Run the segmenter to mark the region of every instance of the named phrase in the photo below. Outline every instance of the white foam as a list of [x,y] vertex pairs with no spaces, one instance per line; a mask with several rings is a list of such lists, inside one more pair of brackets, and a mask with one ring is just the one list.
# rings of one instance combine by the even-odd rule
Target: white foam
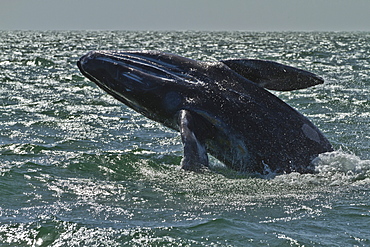
[[324,176],[335,185],[336,183],[341,184],[346,184],[355,182],[370,183],[370,160],[363,160],[359,157],[353,154],[346,153],[342,151],[335,151],[333,152],[325,153],[321,154],[313,161],[315,168],[319,175]]
[[320,154],[313,162],[315,166],[316,174],[302,174],[294,172],[289,174],[277,175],[273,180],[274,182],[297,186],[337,186],[353,185],[370,184],[370,160],[363,160],[359,157],[353,154],[346,153],[342,151],[336,151]]

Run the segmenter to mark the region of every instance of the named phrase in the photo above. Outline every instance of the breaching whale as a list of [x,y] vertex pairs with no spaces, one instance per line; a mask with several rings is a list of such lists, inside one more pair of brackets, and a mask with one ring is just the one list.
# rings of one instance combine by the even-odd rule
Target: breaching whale
[[267,170],[279,173],[287,173],[292,172],[309,173],[314,171],[312,160],[319,154],[333,150],[331,144],[318,129],[303,115],[265,89],[286,91],[304,88],[323,83],[323,79],[310,72],[270,61],[247,59],[233,59],[216,62],[206,62],[193,60],[173,54],[156,51],[93,51],[81,57],[77,63],[82,74],[117,99],[141,114],[168,127],[180,132],[184,150],[184,155],[180,165],[187,170],[199,170],[209,165],[207,152],[229,167],[242,172],[263,174]]

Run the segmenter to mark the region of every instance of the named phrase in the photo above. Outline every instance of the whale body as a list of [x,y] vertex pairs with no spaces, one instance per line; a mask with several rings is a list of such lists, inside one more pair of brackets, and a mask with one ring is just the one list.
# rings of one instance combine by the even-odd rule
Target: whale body
[[242,172],[263,174],[267,170],[279,173],[288,173],[292,172],[309,173],[315,172],[311,161],[321,153],[332,151],[333,149],[330,143],[315,125],[300,113],[265,89],[285,91],[300,89],[323,83],[323,79],[315,74],[299,69],[270,61],[247,59],[232,59],[215,62],[197,61],[173,54],[156,51],[92,51],[80,58],[77,63],[82,74],[117,99],[141,114],[168,127],[180,132],[184,150],[184,156],[181,162],[182,169],[197,171],[209,166],[208,153],[224,163],[227,167]]

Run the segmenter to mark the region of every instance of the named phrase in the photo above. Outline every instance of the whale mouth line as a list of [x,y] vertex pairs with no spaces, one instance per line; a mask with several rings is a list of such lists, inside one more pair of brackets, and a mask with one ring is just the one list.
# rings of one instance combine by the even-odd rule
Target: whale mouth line
[[[176,65],[161,61],[160,58],[154,58],[137,54],[135,52],[129,53],[118,53],[102,51],[98,51],[94,52],[91,52],[81,58],[78,62],[78,67],[86,72],[88,76],[94,77],[83,68],[84,60],[88,60],[91,59],[116,66],[122,70],[126,70],[120,74],[131,80],[141,83],[145,85],[145,81],[167,82],[191,84],[194,85],[204,85],[204,82],[199,79],[194,75],[193,70],[189,69],[187,70],[181,69]],[[155,55],[155,53],[149,55]]]
[[[87,67],[85,59],[92,59],[96,60],[96,58],[89,58],[90,54],[86,54],[77,61],[77,65],[82,74],[99,87],[115,98],[123,103],[128,106],[134,109],[138,112],[145,115],[150,115],[147,109],[131,99],[130,95],[136,93],[133,91],[139,92],[143,92],[148,91],[154,89],[156,85],[150,87],[150,83],[144,83],[144,78],[136,74],[137,73],[127,72],[121,73],[121,78],[115,78],[118,79],[122,79],[122,76],[126,78],[125,83],[121,85],[118,89],[114,89],[118,86],[114,82],[115,79],[109,75],[105,75],[103,74],[101,78],[90,73],[89,69],[85,67]],[[112,63],[117,63],[114,59],[109,59],[112,61],[106,60]],[[130,83],[134,81],[137,83]],[[138,87],[139,84],[142,87]]]

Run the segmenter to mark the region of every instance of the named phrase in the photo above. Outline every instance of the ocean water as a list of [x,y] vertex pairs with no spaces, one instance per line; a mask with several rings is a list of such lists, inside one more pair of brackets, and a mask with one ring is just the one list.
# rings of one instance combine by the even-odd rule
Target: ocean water
[[[165,32],[79,31],[67,32],[1,31],[0,36],[0,246],[289,246],[370,246],[370,33],[298,32],[253,33],[249,32]],[[336,151],[320,155],[315,161],[317,174],[290,174],[259,177],[238,173],[225,168],[220,162],[211,158],[212,169],[203,173],[186,172],[178,168],[182,154],[181,140],[177,133],[143,117],[112,98],[82,76],[75,65],[78,58],[90,50],[111,49],[133,50],[152,49],[170,52],[200,60],[214,61],[227,58],[251,58],[271,60],[311,71],[323,77],[327,83],[307,89],[288,92],[272,92],[312,120],[331,141]]]

